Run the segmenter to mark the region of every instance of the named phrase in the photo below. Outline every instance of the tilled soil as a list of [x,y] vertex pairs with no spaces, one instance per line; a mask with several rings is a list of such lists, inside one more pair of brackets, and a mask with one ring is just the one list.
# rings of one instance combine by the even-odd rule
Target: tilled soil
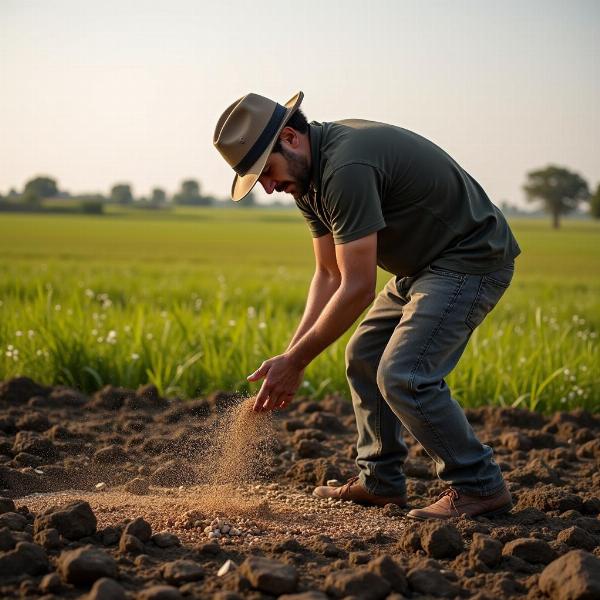
[[[428,504],[446,487],[435,476],[432,462],[419,444],[406,435],[411,454],[406,466],[410,507],[370,508],[312,497],[313,486],[335,479],[342,481],[355,474],[355,423],[350,403],[334,395],[318,403],[303,398],[265,424],[266,439],[248,442],[248,454],[229,435],[222,423],[241,400],[223,392],[188,401],[161,398],[152,385],[133,390],[108,386],[91,397],[65,387],[47,388],[23,377],[0,383],[0,540],[0,597],[120,599],[221,598],[450,598],[600,598],[600,417],[582,411],[544,416],[522,410],[488,407],[467,412],[481,439],[493,447],[515,501],[513,512],[493,520],[460,518],[445,522],[414,522],[406,517],[409,508]],[[222,479],[222,454],[229,447],[236,449],[226,462],[230,477]]]

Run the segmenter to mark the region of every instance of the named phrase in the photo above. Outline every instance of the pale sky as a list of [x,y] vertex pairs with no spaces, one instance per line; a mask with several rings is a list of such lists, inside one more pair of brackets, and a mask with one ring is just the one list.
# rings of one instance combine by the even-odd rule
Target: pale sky
[[[54,176],[68,192],[107,192],[115,182],[131,182],[135,195],[147,195],[155,185],[173,193],[185,177],[201,180],[203,193],[228,196],[233,173],[211,144],[217,118],[230,103],[252,90],[284,103],[300,89],[306,94],[302,107],[310,120],[329,121],[345,118],[363,118],[393,123],[420,133],[444,148],[478,181],[497,205],[504,199],[525,206],[521,187],[527,170],[555,163],[579,172],[594,188],[600,181],[600,2],[596,0],[555,1],[551,0],[419,0],[310,0],[301,2],[222,0],[213,3],[199,0],[0,0],[0,193],[5,195],[11,186],[20,190],[28,179],[39,174]],[[292,197],[273,194],[283,201]]]

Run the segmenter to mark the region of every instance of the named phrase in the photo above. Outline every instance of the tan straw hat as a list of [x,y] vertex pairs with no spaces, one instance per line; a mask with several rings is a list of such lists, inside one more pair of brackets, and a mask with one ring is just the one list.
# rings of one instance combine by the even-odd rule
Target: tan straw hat
[[283,105],[277,103],[261,95],[250,93],[231,104],[221,116],[216,126],[212,143],[236,173],[233,183],[231,193],[233,201],[239,201],[249,193],[258,180],[264,168],[269,155],[281,131],[293,113],[300,105],[304,96],[301,90]]

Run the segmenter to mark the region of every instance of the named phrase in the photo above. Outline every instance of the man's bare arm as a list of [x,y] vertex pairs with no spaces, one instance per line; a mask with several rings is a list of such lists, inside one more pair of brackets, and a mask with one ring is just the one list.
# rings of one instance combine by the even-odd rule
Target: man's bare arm
[[287,349],[286,353],[299,368],[303,368],[313,360],[320,353],[349,329],[365,308],[371,303],[375,296],[376,272],[377,232],[351,242],[334,246],[336,259],[342,281],[339,286],[310,328]]
[[[334,250],[340,274],[340,284],[310,328],[284,353],[264,361],[260,367],[246,379],[250,381],[264,380],[253,407],[255,411],[269,410],[286,405],[299,387],[304,367],[349,328],[373,299],[375,294],[376,270],[377,232],[357,240],[336,246]],[[319,311],[308,310],[307,322]]]
[[305,309],[301,320],[288,346],[288,350],[311,328],[329,301],[341,284],[341,275],[337,263],[335,248],[332,235],[328,234],[313,239],[313,246],[316,266],[307,297]]

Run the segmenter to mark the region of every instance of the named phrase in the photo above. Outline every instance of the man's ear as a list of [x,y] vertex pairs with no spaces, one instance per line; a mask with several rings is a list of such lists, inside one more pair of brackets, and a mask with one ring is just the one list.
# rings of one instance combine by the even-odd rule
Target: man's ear
[[299,136],[297,131],[290,127],[286,125],[282,130],[279,136],[280,141],[285,141],[291,148],[296,149],[299,147],[300,141]]

